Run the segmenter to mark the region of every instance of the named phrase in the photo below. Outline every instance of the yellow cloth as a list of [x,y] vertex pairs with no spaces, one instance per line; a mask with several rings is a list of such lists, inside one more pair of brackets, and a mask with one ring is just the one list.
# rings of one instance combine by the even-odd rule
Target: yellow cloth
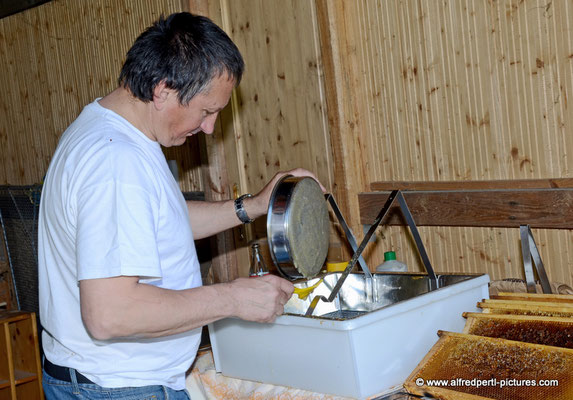
[[221,374],[216,372],[215,369],[211,350],[203,350],[198,353],[190,374],[186,377],[186,387],[190,395],[193,400],[241,400],[245,399],[260,400],[272,399],[285,400],[349,400],[349,398],[318,393],[311,392],[290,387],[278,386],[257,382],[226,377]]

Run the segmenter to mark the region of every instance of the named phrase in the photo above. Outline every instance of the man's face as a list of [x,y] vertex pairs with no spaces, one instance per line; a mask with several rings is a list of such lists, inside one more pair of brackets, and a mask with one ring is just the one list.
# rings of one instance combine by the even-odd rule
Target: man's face
[[156,133],[155,137],[160,144],[166,147],[181,145],[185,142],[186,138],[202,131],[207,134],[211,134],[214,130],[215,122],[219,112],[226,106],[236,82],[225,74],[222,76],[216,77],[212,80],[207,90],[203,93],[197,95],[186,105],[181,105],[177,99],[177,93],[171,90],[165,104],[165,108],[162,113],[162,123],[160,127],[160,131]]

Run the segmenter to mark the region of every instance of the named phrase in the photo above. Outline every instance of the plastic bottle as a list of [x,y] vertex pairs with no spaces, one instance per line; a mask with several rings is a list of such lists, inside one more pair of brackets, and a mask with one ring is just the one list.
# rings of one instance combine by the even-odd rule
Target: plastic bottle
[[260,247],[258,243],[254,243],[251,247],[251,261],[249,275],[251,277],[256,277],[263,276],[269,274],[269,271],[261,255],[260,251]]
[[389,251],[384,253],[384,262],[377,267],[376,270],[378,272],[387,272],[391,271],[406,272],[407,270],[407,265],[404,263],[396,260],[396,255],[394,251]]

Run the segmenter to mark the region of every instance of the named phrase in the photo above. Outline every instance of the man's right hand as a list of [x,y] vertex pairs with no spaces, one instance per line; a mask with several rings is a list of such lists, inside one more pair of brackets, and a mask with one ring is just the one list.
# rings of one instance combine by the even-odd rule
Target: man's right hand
[[234,301],[235,310],[234,315],[244,320],[267,323],[275,321],[276,317],[283,314],[284,310],[284,306],[291,296],[294,290],[294,285],[285,279],[270,274],[261,277],[251,278],[239,278],[230,283],[232,290],[232,297]]

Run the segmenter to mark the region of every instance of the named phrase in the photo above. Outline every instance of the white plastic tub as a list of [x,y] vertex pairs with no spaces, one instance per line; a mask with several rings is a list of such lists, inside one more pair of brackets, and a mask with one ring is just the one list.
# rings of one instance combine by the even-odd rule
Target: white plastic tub
[[[413,274],[374,274],[373,291],[366,284],[362,274],[351,274],[340,291],[340,300],[332,303],[320,303],[313,314],[319,316],[336,310],[367,311],[361,315],[344,319],[332,319],[302,316],[309,302],[292,299],[287,304],[286,310],[295,314],[279,316],[273,324],[259,324],[236,319],[224,319],[208,325],[216,370],[226,376],[362,399],[388,392],[400,386],[437,340],[437,330],[461,332],[465,323],[462,312],[477,311],[476,302],[488,297],[489,276],[484,276],[440,275],[441,288],[431,292],[427,292],[427,277]],[[340,274],[330,274],[316,290],[316,294],[328,295]],[[317,280],[312,280],[303,285],[311,285]],[[390,275],[394,277],[391,281],[386,278]]]

